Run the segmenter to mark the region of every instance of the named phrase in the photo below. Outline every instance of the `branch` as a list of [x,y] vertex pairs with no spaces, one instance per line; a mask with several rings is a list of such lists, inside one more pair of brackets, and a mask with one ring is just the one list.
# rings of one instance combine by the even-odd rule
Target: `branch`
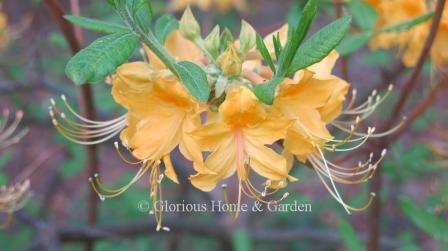
[[[58,0],[45,0],[58,24],[71,50],[72,54],[76,54],[81,48],[81,37],[79,31],[77,36],[74,26],[64,19],[64,12]],[[79,88],[79,100],[82,115],[91,120],[95,120],[95,111],[91,86],[86,83]],[[98,163],[97,150],[96,146],[86,146],[87,164],[87,176],[91,177],[96,173],[98,173]],[[88,223],[91,225],[95,225],[97,220],[97,214],[98,200],[97,196],[93,190],[90,190],[88,204]],[[75,11],[79,9],[78,2],[73,0],[71,5],[75,7]],[[93,243],[87,243],[86,250],[93,250]]]
[[[398,119],[406,102],[413,90],[421,73],[426,60],[428,57],[436,36],[438,28],[440,24],[445,4],[445,0],[438,0],[437,3],[435,12],[429,33],[418,61],[410,77],[406,83],[397,103],[393,109],[392,115],[385,125],[386,130],[389,130]],[[380,250],[379,244],[380,236],[381,207],[381,203],[380,199],[376,199],[371,205],[368,218],[368,235],[367,246],[369,251],[376,251]],[[376,194],[377,198],[381,198],[382,182],[382,170],[379,168],[370,183],[370,190]],[[379,143],[376,150],[373,152],[378,152],[393,142],[388,139],[388,137],[384,137]]]

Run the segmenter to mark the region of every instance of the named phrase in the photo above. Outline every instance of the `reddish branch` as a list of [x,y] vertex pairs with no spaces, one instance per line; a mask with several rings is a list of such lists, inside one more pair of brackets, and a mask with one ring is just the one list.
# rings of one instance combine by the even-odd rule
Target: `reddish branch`
[[[64,12],[60,3],[58,0],[45,0],[52,13],[71,50],[72,54],[76,54],[81,48],[81,35],[79,31],[76,35],[75,27],[64,18]],[[94,120],[95,118],[95,111],[91,86],[84,83],[79,89],[79,102],[82,115],[89,119]],[[98,172],[98,165],[97,150],[95,146],[86,146],[87,170],[87,176],[90,177]],[[98,198],[94,191],[90,190],[88,204],[88,223],[92,226],[96,224],[97,216]],[[88,242],[86,249],[87,251],[92,250],[92,243]],[[80,8],[75,1],[71,3],[75,10]]]
[[[438,0],[437,3],[435,12],[429,33],[418,61],[413,71],[405,85],[397,103],[394,108],[390,119],[385,124],[385,130],[390,129],[400,116],[407,100],[415,87],[424,65],[430,53],[431,48],[435,39],[442,16],[445,3],[445,0]],[[370,208],[368,223],[368,238],[367,245],[369,251],[376,251],[380,250],[379,244],[380,234],[381,208],[381,199],[376,199]],[[411,113],[411,117],[407,125],[408,126],[432,104],[438,88],[430,95],[430,96],[422,101],[416,106],[418,108]],[[382,172],[380,167],[376,174],[373,178],[370,184],[370,188],[372,192],[376,193],[378,198],[380,198],[380,194],[382,189]],[[387,136],[380,141],[375,152],[377,152],[393,143]],[[394,136],[394,140],[398,139],[398,136]]]
[[[341,73],[341,77],[345,80],[349,82],[349,71],[348,60],[346,56],[342,56],[340,60]],[[333,0],[336,12],[336,18],[338,19],[342,17],[343,13],[343,1],[339,0]]]

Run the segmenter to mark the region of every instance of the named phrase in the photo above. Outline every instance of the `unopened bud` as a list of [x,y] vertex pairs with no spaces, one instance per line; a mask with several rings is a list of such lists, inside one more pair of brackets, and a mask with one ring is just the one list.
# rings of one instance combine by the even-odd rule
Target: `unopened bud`
[[220,49],[224,51],[225,50],[227,49],[229,45],[233,44],[234,40],[234,38],[231,32],[228,28],[225,28],[221,35],[220,40]]
[[242,56],[238,50],[236,49],[234,45],[230,45],[225,52],[218,57],[217,62],[217,63],[221,68],[226,76],[238,76],[241,74],[242,70]]
[[218,25],[212,30],[212,31],[205,39],[205,46],[207,50],[213,53],[218,51],[220,47],[220,29]]
[[246,53],[255,46],[256,42],[256,32],[252,26],[250,24],[243,20],[241,25],[240,38],[240,51],[244,53]]
[[194,40],[200,36],[200,27],[191,10],[189,6],[184,12],[182,17],[180,21],[180,31],[182,32],[183,36],[190,40]]

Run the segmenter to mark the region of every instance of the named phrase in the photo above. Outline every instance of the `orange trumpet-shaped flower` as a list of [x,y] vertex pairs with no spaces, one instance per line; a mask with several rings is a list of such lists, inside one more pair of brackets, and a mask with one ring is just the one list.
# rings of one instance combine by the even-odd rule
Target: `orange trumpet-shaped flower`
[[220,107],[218,115],[210,120],[206,125],[192,133],[202,150],[211,152],[205,162],[206,167],[215,173],[211,174],[198,173],[190,178],[193,185],[204,191],[211,191],[221,181],[237,173],[241,191],[250,197],[260,197],[256,195],[252,185],[249,180],[249,175],[251,170],[268,180],[268,185],[283,181],[287,178],[294,179],[288,175],[286,159],[267,146],[284,137],[291,122],[275,112],[267,110],[247,87],[235,87],[230,89],[224,102]]

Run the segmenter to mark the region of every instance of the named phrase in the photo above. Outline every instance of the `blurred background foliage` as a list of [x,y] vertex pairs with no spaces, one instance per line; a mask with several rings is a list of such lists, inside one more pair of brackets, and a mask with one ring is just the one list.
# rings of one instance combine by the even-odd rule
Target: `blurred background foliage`
[[[66,42],[42,0],[24,1],[9,0],[3,3],[3,9],[8,21],[9,44],[0,50],[0,108],[24,109],[26,126],[30,128],[30,133],[18,144],[0,153],[0,184],[5,184],[38,159],[49,155],[30,178],[34,197],[21,212],[58,226],[85,226],[86,193],[90,188],[84,174],[85,156],[83,147],[66,142],[52,127],[48,114],[49,99],[64,93],[73,105],[77,100],[76,88],[64,76],[64,67],[70,56]],[[313,213],[271,213],[242,215],[237,222],[230,221],[233,230],[228,239],[215,238],[185,231],[173,234],[159,233],[117,237],[96,242],[96,250],[195,250],[275,251],[284,250],[341,250],[358,251],[365,250],[366,212],[356,213],[350,216],[329,196],[312,171],[302,165],[294,169],[294,175],[301,180],[288,188],[291,194],[285,203],[295,201],[312,204]],[[416,251],[421,250],[448,250],[448,185],[447,162],[434,154],[434,145],[448,144],[447,140],[441,140],[439,134],[447,135],[447,100],[440,101],[415,122],[409,132],[391,148],[383,166],[386,175],[382,200],[385,213],[381,223],[383,230],[382,250]],[[366,46],[368,39],[365,34],[371,31],[375,24],[376,12],[360,1],[351,1],[344,10],[354,17],[354,29],[338,48],[341,54],[348,55],[351,85],[364,95],[372,91],[382,81],[388,81],[393,77],[383,78],[388,69],[393,69],[399,60],[394,51],[378,50],[371,53]],[[304,1],[277,0],[248,0],[249,8],[245,11],[230,10],[225,13],[213,9],[207,12],[194,9],[206,33],[217,23],[235,32],[239,30],[239,20],[243,18],[252,24],[263,36],[277,28],[285,21],[297,19]],[[100,206],[100,226],[129,221],[149,222],[153,218],[137,209],[139,201],[147,199],[147,191],[143,185],[135,186],[118,198],[102,202]],[[43,250],[31,248],[37,237],[36,230],[18,217],[9,228],[0,231],[0,250]],[[101,169],[107,183],[122,184],[129,180],[134,172],[133,168],[126,165],[116,156],[112,142],[100,146]],[[107,119],[123,113],[110,96],[110,87],[106,84],[94,85],[95,103],[100,118]],[[183,185],[175,186],[168,181],[164,189],[170,201],[200,202],[211,199],[190,187],[187,182],[188,173],[183,175]],[[118,22],[118,18],[104,1],[81,0],[81,12],[84,16]],[[331,21],[335,16],[333,1],[321,0],[316,28]],[[344,188],[351,205],[361,205],[369,193],[367,186]],[[211,224],[228,219],[226,214],[182,214],[177,216]],[[415,104],[431,84],[432,67],[428,66],[421,80],[420,90],[412,99]],[[388,115],[390,105],[397,98],[393,96],[378,111],[371,124],[381,123]],[[155,15],[161,15],[169,5],[167,1],[153,0]],[[83,243],[63,243],[62,250],[67,251],[83,250]],[[397,84],[410,69],[401,69],[391,73]],[[284,240],[271,241],[278,228],[285,232]],[[92,41],[99,35],[89,32],[84,32],[85,42]],[[175,165],[186,165],[178,154]],[[211,193],[211,198],[220,198],[221,194]],[[62,1],[65,9],[69,9],[68,1]],[[256,235],[252,229],[260,230]],[[181,12],[174,12],[178,18]],[[176,217],[173,213],[166,217]]]

